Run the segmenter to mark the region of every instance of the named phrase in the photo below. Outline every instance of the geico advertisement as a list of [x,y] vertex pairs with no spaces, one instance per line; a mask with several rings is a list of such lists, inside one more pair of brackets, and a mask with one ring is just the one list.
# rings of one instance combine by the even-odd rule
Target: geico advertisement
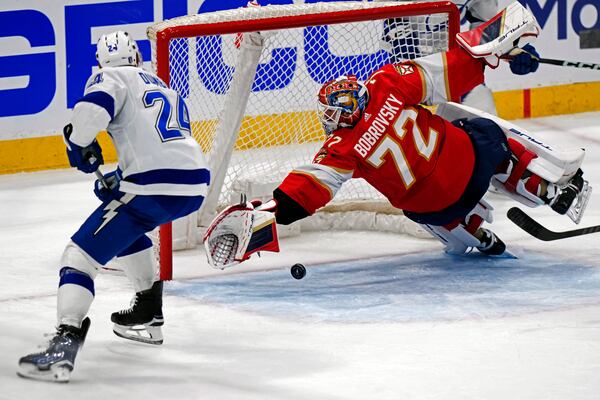
[[[112,1],[55,0],[51,1],[27,0],[3,0],[0,6],[0,115],[0,140],[50,135],[56,134],[68,120],[71,108],[82,94],[86,80],[96,67],[95,43],[101,34],[118,29],[127,30],[139,43],[146,67],[150,69],[150,44],[145,35],[146,27],[153,22],[188,14],[199,13],[243,6],[247,0],[146,0]],[[578,32],[584,29],[600,28],[600,2],[596,0],[521,0],[535,15],[543,30],[536,46],[542,56],[579,61],[599,62],[600,49],[580,49]],[[306,68],[300,55],[315,49],[301,48],[302,40],[290,44],[282,43],[280,48],[272,52],[273,58],[258,65],[264,70],[284,68],[285,78],[268,84],[254,85],[253,91],[264,92],[266,113],[277,104],[269,104],[269,92],[293,90],[299,73],[307,69],[316,88],[323,79],[319,74],[319,68]],[[513,77],[504,66],[487,74],[489,86],[494,90],[501,90],[598,80],[599,72],[543,65],[536,74],[523,77]],[[232,68],[224,59],[220,47],[195,46],[195,60],[214,60],[184,70],[184,80],[201,82],[202,89],[214,92],[214,88],[222,87],[223,71]],[[344,65],[352,70],[352,63],[373,54],[349,55]],[[262,4],[280,4],[307,3],[316,1],[262,0]],[[319,49],[328,55],[328,44],[324,43]],[[327,58],[312,57],[327,63]],[[502,0],[500,6],[505,6],[510,2]]]

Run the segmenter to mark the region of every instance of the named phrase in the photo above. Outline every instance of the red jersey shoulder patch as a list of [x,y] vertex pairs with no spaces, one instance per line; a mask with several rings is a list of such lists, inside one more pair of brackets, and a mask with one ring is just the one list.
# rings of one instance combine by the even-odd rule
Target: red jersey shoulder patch
[[394,64],[394,67],[399,74],[403,76],[411,74],[415,71],[413,66],[409,64]]
[[313,161],[313,163],[319,163],[328,155],[328,151],[326,147],[322,147],[314,158]]

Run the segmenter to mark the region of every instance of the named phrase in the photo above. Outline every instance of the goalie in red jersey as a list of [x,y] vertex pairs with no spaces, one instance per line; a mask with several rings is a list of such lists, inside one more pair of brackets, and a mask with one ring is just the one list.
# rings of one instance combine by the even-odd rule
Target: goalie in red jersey
[[[311,164],[294,169],[274,191],[272,200],[253,209],[255,205],[234,206],[220,215],[204,237],[209,261],[214,266],[225,267],[244,260],[253,252],[266,249],[273,250],[274,224],[270,234],[255,235],[252,229],[241,236],[228,216],[231,212],[238,216],[255,213],[262,217],[274,214],[277,223],[288,224],[311,215],[330,201],[344,182],[353,178],[363,178],[386,197],[394,207],[402,209],[407,217],[418,223],[445,244],[447,253],[463,253],[473,247],[488,255],[501,255],[506,246],[493,232],[481,226],[484,221],[491,222],[491,206],[482,199],[491,183],[503,193],[529,206],[548,205],[561,215],[571,211],[570,216],[578,222],[584,207],[584,189],[587,185],[579,168],[583,159],[583,151],[562,152],[533,138],[508,122],[474,109],[453,104],[441,106],[437,116],[422,106],[457,101],[474,87],[484,82],[485,64],[496,67],[500,57],[514,50],[513,45],[521,39],[536,36],[539,31],[533,15],[516,2],[503,12],[475,30],[459,34],[458,40],[462,47],[398,64],[389,64],[374,72],[364,84],[352,76],[343,76],[325,83],[318,93],[319,115],[328,137]],[[228,232],[239,238],[235,245],[237,256],[225,250],[223,243]],[[490,39],[492,32],[508,32]],[[573,212],[573,203],[581,207]],[[262,222],[261,229],[270,226]]]

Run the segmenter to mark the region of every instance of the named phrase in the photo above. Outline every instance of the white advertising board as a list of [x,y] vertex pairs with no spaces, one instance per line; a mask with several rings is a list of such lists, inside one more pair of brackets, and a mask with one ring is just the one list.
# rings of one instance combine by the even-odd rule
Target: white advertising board
[[[145,34],[145,28],[152,22],[187,14],[242,6],[246,0],[45,0],[3,0],[0,4],[0,106],[0,140],[4,140],[55,135],[69,119],[71,109],[81,94],[86,80],[95,67],[95,42],[101,34],[118,29],[127,30],[139,42],[145,59],[150,60],[150,46]],[[600,28],[600,2],[596,0],[520,0],[535,14],[543,29],[536,46],[543,57],[579,61],[600,62],[600,49],[580,49],[578,32],[583,29]],[[600,71],[595,71],[552,66],[541,66],[537,73],[516,78],[505,65],[498,70],[488,72],[488,85],[495,91],[600,80]],[[269,4],[288,4],[305,2],[296,0],[271,0]],[[500,0],[501,7],[508,4],[508,0]]]

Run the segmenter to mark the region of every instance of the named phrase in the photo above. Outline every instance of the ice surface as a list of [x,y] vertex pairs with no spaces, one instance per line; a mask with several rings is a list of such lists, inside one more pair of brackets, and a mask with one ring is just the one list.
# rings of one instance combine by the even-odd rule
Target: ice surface
[[[268,254],[226,271],[210,270],[200,249],[175,254],[175,281],[165,285],[165,345],[157,347],[127,342],[112,335],[109,314],[127,305],[132,293],[126,278],[105,273],[96,279],[96,299],[91,309],[91,331],[68,386],[19,379],[15,374],[18,357],[34,350],[55,323],[55,297],[59,257],[69,237],[98,203],[91,192],[93,178],[71,170],[0,176],[0,263],[4,275],[0,287],[0,399],[266,399],[599,399],[600,352],[600,234],[547,243],[531,238],[508,221],[504,214],[513,203],[492,195],[488,200],[496,207],[493,228],[519,258],[487,260],[474,254],[463,258],[442,255],[438,242],[382,233],[339,232],[311,233],[283,241],[281,254]],[[600,188],[600,112],[517,122],[557,144],[587,148],[584,170],[592,185]],[[573,229],[573,223],[540,207],[530,213],[553,230]],[[600,201],[594,193],[581,226],[600,224]],[[297,261],[305,264],[309,272],[303,280],[292,279],[288,268]]]
[[519,248],[518,259],[490,258],[474,253],[460,257],[425,251],[404,256],[390,256],[321,265],[309,269],[307,277],[299,281],[291,281],[289,269],[173,283],[171,294],[205,302],[215,302],[235,309],[283,318],[293,315],[295,319],[313,323],[324,322],[362,323],[455,320],[475,318],[488,318],[529,313],[597,303],[600,290],[600,269],[580,261],[573,262],[566,258],[531,253]]

